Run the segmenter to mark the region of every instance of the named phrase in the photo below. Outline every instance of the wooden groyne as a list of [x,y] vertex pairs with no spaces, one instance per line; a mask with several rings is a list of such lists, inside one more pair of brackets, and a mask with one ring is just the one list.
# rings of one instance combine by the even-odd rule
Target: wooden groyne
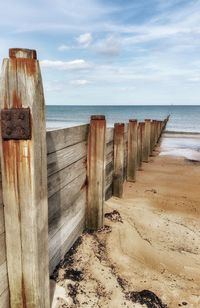
[[116,123],[113,128],[107,128],[105,116],[93,115],[89,124],[45,132],[45,111],[42,81],[39,64],[35,50],[17,49],[10,49],[9,59],[4,59],[1,75],[0,95],[1,99],[1,177],[2,181],[0,203],[0,308],[10,307],[15,308],[49,308],[49,277],[59,262],[85,228],[93,230],[103,227],[104,221],[104,201],[113,196],[122,197],[124,180],[137,181],[137,171],[141,166],[143,162],[147,162],[167,124],[168,117],[161,121],[147,119],[143,124],[135,120],[131,120],[127,123]]

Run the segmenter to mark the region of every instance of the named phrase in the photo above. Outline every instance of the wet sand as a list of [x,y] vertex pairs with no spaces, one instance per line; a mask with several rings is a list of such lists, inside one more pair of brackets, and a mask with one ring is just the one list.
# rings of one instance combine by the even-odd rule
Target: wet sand
[[96,233],[86,233],[81,236],[77,243],[66,256],[58,269],[54,274],[51,281],[53,301],[52,307],[106,307],[110,308],[125,307],[200,307],[200,195],[199,191],[200,183],[200,163],[197,158],[199,153],[200,137],[196,137],[192,148],[195,152],[188,158],[187,151],[191,149],[191,145],[183,140],[173,147],[170,136],[165,135],[161,147],[156,149],[149,163],[144,163],[138,174],[136,183],[125,183],[123,199],[112,198],[105,203],[105,228]]

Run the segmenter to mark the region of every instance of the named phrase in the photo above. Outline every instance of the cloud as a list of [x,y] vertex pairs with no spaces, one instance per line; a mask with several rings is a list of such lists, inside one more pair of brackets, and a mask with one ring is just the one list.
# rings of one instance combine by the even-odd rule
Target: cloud
[[95,48],[97,52],[103,55],[108,56],[112,56],[110,57],[116,56],[120,54],[121,48],[120,40],[112,36],[110,36],[105,39],[97,43],[96,48]]
[[80,79],[76,80],[71,80],[70,83],[71,85],[78,86],[82,86],[86,85],[90,83],[88,80]]
[[63,44],[59,46],[58,49],[60,51],[65,51],[70,49],[70,47],[64,44]]
[[83,47],[87,47],[91,44],[92,40],[92,36],[91,33],[85,33],[81,35],[76,39],[79,44]]
[[41,67],[56,69],[61,70],[82,70],[91,68],[91,64],[82,59],[76,59],[78,60],[68,61],[62,61],[44,60],[40,61]]

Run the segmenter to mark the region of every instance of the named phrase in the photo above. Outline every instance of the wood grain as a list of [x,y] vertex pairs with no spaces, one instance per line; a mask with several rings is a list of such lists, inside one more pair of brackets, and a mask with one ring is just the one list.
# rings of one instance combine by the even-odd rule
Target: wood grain
[[[1,145],[1,163],[2,169],[3,203],[4,203],[7,256],[8,271],[11,307],[20,308],[29,306],[36,307],[49,308],[48,240],[48,233],[47,178],[46,131],[45,125],[44,106],[44,99],[41,75],[38,61],[32,58],[21,58],[24,51],[22,53],[16,52],[15,57],[3,60],[2,75],[0,89],[0,94],[1,108],[14,108],[29,107],[31,116],[31,140],[2,140]],[[17,58],[18,53],[21,57]]]
[[80,175],[84,173],[85,172],[86,174],[86,158],[83,158],[72,164],[71,165],[48,177],[48,196],[49,198],[59,191],[64,187],[71,182]]
[[116,123],[114,126],[114,159],[113,186],[113,196],[121,198],[123,194],[123,190],[124,172],[124,147],[125,143],[124,138],[124,123]]
[[59,129],[51,131],[47,131],[46,135],[47,145],[47,153],[49,154],[57,151],[77,143],[80,143],[87,140],[88,132],[89,125],[82,125],[78,126],[68,128],[60,129]]
[[50,225],[49,240],[49,244],[50,272],[52,272],[55,267],[61,259],[77,238],[83,232],[85,225],[86,198],[86,190],[84,190],[77,199],[71,207],[66,211],[65,216],[64,214],[55,222]]
[[84,170],[82,174],[81,174],[61,189],[58,191],[48,199],[48,204],[49,224],[51,224],[51,222],[54,218],[59,212],[59,215],[62,215],[62,211],[63,212],[71,206],[77,198],[78,196],[84,188],[86,184],[86,171]]
[[52,153],[48,155],[47,159],[48,167],[48,176],[53,174],[63,169],[77,161],[86,156],[87,149],[86,146],[86,142],[82,142],[62,149]]
[[105,154],[105,142],[106,122],[104,117],[97,119],[95,117],[91,117],[89,134],[88,139],[87,171],[88,186],[87,195],[87,208],[86,225],[88,229],[94,230],[103,227],[104,215],[103,210],[105,195]]

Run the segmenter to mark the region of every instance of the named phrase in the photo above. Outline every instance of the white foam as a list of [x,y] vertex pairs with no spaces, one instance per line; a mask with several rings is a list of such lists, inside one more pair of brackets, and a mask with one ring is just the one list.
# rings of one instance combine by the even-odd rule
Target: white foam
[[170,156],[183,157],[190,160],[200,161],[200,136],[196,137],[187,135],[187,136],[182,135],[180,136],[171,136],[167,135],[167,137],[164,137],[161,144],[161,151],[160,155],[166,155]]

